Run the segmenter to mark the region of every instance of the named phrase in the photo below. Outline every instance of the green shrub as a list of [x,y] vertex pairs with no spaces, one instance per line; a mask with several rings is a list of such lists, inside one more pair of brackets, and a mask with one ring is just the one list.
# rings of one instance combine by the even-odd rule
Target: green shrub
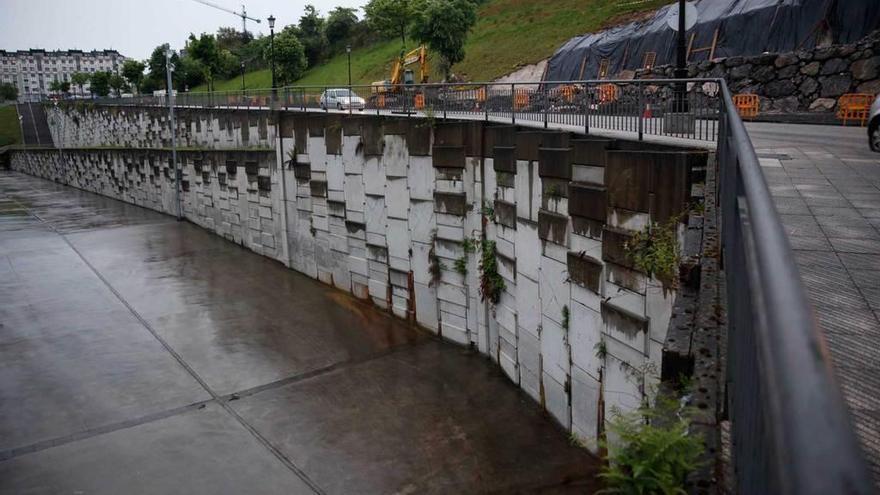
[[691,422],[689,410],[680,408],[676,400],[658,399],[658,406],[654,408],[645,407],[633,413],[625,414],[615,411],[608,428],[619,439],[612,445],[606,442],[608,453],[607,463],[600,475],[608,486],[599,493],[634,495],[649,494],[679,495],[687,493],[684,487],[687,475],[699,467],[699,460],[704,450],[703,440],[689,431]]
[[663,224],[656,223],[646,226],[644,230],[634,233],[625,246],[625,252],[637,268],[650,276],[656,277],[666,286],[676,287],[677,283],[680,260],[680,252],[678,242],[677,230],[679,219],[676,215]]

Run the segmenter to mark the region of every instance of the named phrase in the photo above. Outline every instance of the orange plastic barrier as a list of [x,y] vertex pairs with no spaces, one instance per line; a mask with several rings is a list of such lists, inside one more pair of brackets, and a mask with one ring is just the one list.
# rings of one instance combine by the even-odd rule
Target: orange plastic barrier
[[741,118],[752,118],[758,116],[759,106],[759,99],[757,95],[751,94],[738,94],[733,96],[733,101]]
[[385,95],[383,94],[379,94],[376,100],[376,104],[378,108],[384,108],[385,106]]
[[617,85],[613,84],[602,84],[597,87],[598,99],[600,103],[607,103],[615,101],[619,98],[619,89]]
[[519,110],[526,108],[529,104],[529,93],[525,90],[516,90],[514,100],[514,109]]
[[577,89],[574,85],[562,85],[559,91],[564,101],[570,104],[574,99]]
[[423,94],[416,94],[414,98],[414,105],[416,109],[423,109],[425,106],[425,98]]
[[847,125],[847,120],[855,120],[859,121],[861,126],[864,126],[868,116],[874,95],[865,93],[850,93],[842,95],[838,101],[838,105],[837,118],[843,120],[843,125]]

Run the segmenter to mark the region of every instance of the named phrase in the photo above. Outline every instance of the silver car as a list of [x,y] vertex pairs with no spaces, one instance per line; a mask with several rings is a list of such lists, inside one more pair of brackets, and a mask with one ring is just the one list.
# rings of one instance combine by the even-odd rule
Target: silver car
[[872,104],[869,116],[868,133],[869,145],[871,149],[876,152],[880,152],[880,95],[878,95]]
[[340,110],[352,108],[351,109],[363,110],[365,106],[365,100],[353,92],[348,89],[342,88],[337,88],[333,89],[329,89],[323,92],[320,98],[320,105],[322,109],[336,109]]

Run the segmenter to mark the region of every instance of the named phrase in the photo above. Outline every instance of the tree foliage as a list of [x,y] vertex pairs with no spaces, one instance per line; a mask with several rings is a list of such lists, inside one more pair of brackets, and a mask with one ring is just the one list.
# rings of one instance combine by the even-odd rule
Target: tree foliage
[[75,72],[70,76],[71,84],[79,88],[80,95],[84,97],[83,89],[84,85],[88,83],[90,79],[89,73],[79,72]]
[[123,91],[128,91],[129,87],[125,78],[118,74],[112,74],[109,79],[108,83],[110,88],[115,92],[117,97],[120,96]]
[[10,83],[0,83],[0,101],[5,100],[13,101],[18,99],[18,92],[17,87]]
[[325,26],[325,35],[329,45],[335,48],[340,47],[351,41],[351,35],[358,22],[358,19],[355,13],[355,9],[342,7],[337,7],[330,12],[327,18]]
[[324,33],[325,21],[319,14],[313,5],[305,5],[304,14],[299,18],[298,33],[298,38],[303,46],[309,67],[314,66],[323,61],[327,53],[327,40]]
[[393,37],[400,37],[403,46],[405,42],[414,11],[414,2],[410,0],[370,0],[364,8],[366,20],[374,29],[386,36]]
[[124,62],[121,69],[121,74],[136,91],[140,92],[144,77],[145,63],[136,60],[130,59]]
[[91,82],[90,87],[92,93],[102,97],[107,96],[110,91],[111,72],[99,71],[93,73],[91,76]]
[[463,60],[465,55],[464,46],[468,33],[476,21],[476,4],[471,0],[427,0],[419,4],[418,15],[414,16],[411,29],[412,36],[428,46],[430,50],[441,57],[441,67],[448,80],[452,65]]
[[[300,78],[307,67],[307,61],[304,48],[302,44],[297,37],[296,32],[296,27],[289,26],[276,35],[274,41],[274,55],[276,62],[277,85],[282,85],[292,82]],[[266,60],[271,60],[272,54],[271,55],[272,47],[267,45],[265,56]]]

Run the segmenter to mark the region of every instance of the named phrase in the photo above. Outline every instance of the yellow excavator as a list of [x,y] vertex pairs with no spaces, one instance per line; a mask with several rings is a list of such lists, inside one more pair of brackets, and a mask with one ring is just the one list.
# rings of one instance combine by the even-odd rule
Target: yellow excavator
[[408,68],[409,66],[419,64],[419,84],[424,84],[428,82],[428,78],[429,68],[427,60],[427,48],[423,45],[407,53],[401,52],[399,58],[395,60],[390,79],[388,80],[372,82],[371,87],[373,94],[382,94],[390,92],[399,92],[401,84],[408,85],[415,83],[413,70]]

